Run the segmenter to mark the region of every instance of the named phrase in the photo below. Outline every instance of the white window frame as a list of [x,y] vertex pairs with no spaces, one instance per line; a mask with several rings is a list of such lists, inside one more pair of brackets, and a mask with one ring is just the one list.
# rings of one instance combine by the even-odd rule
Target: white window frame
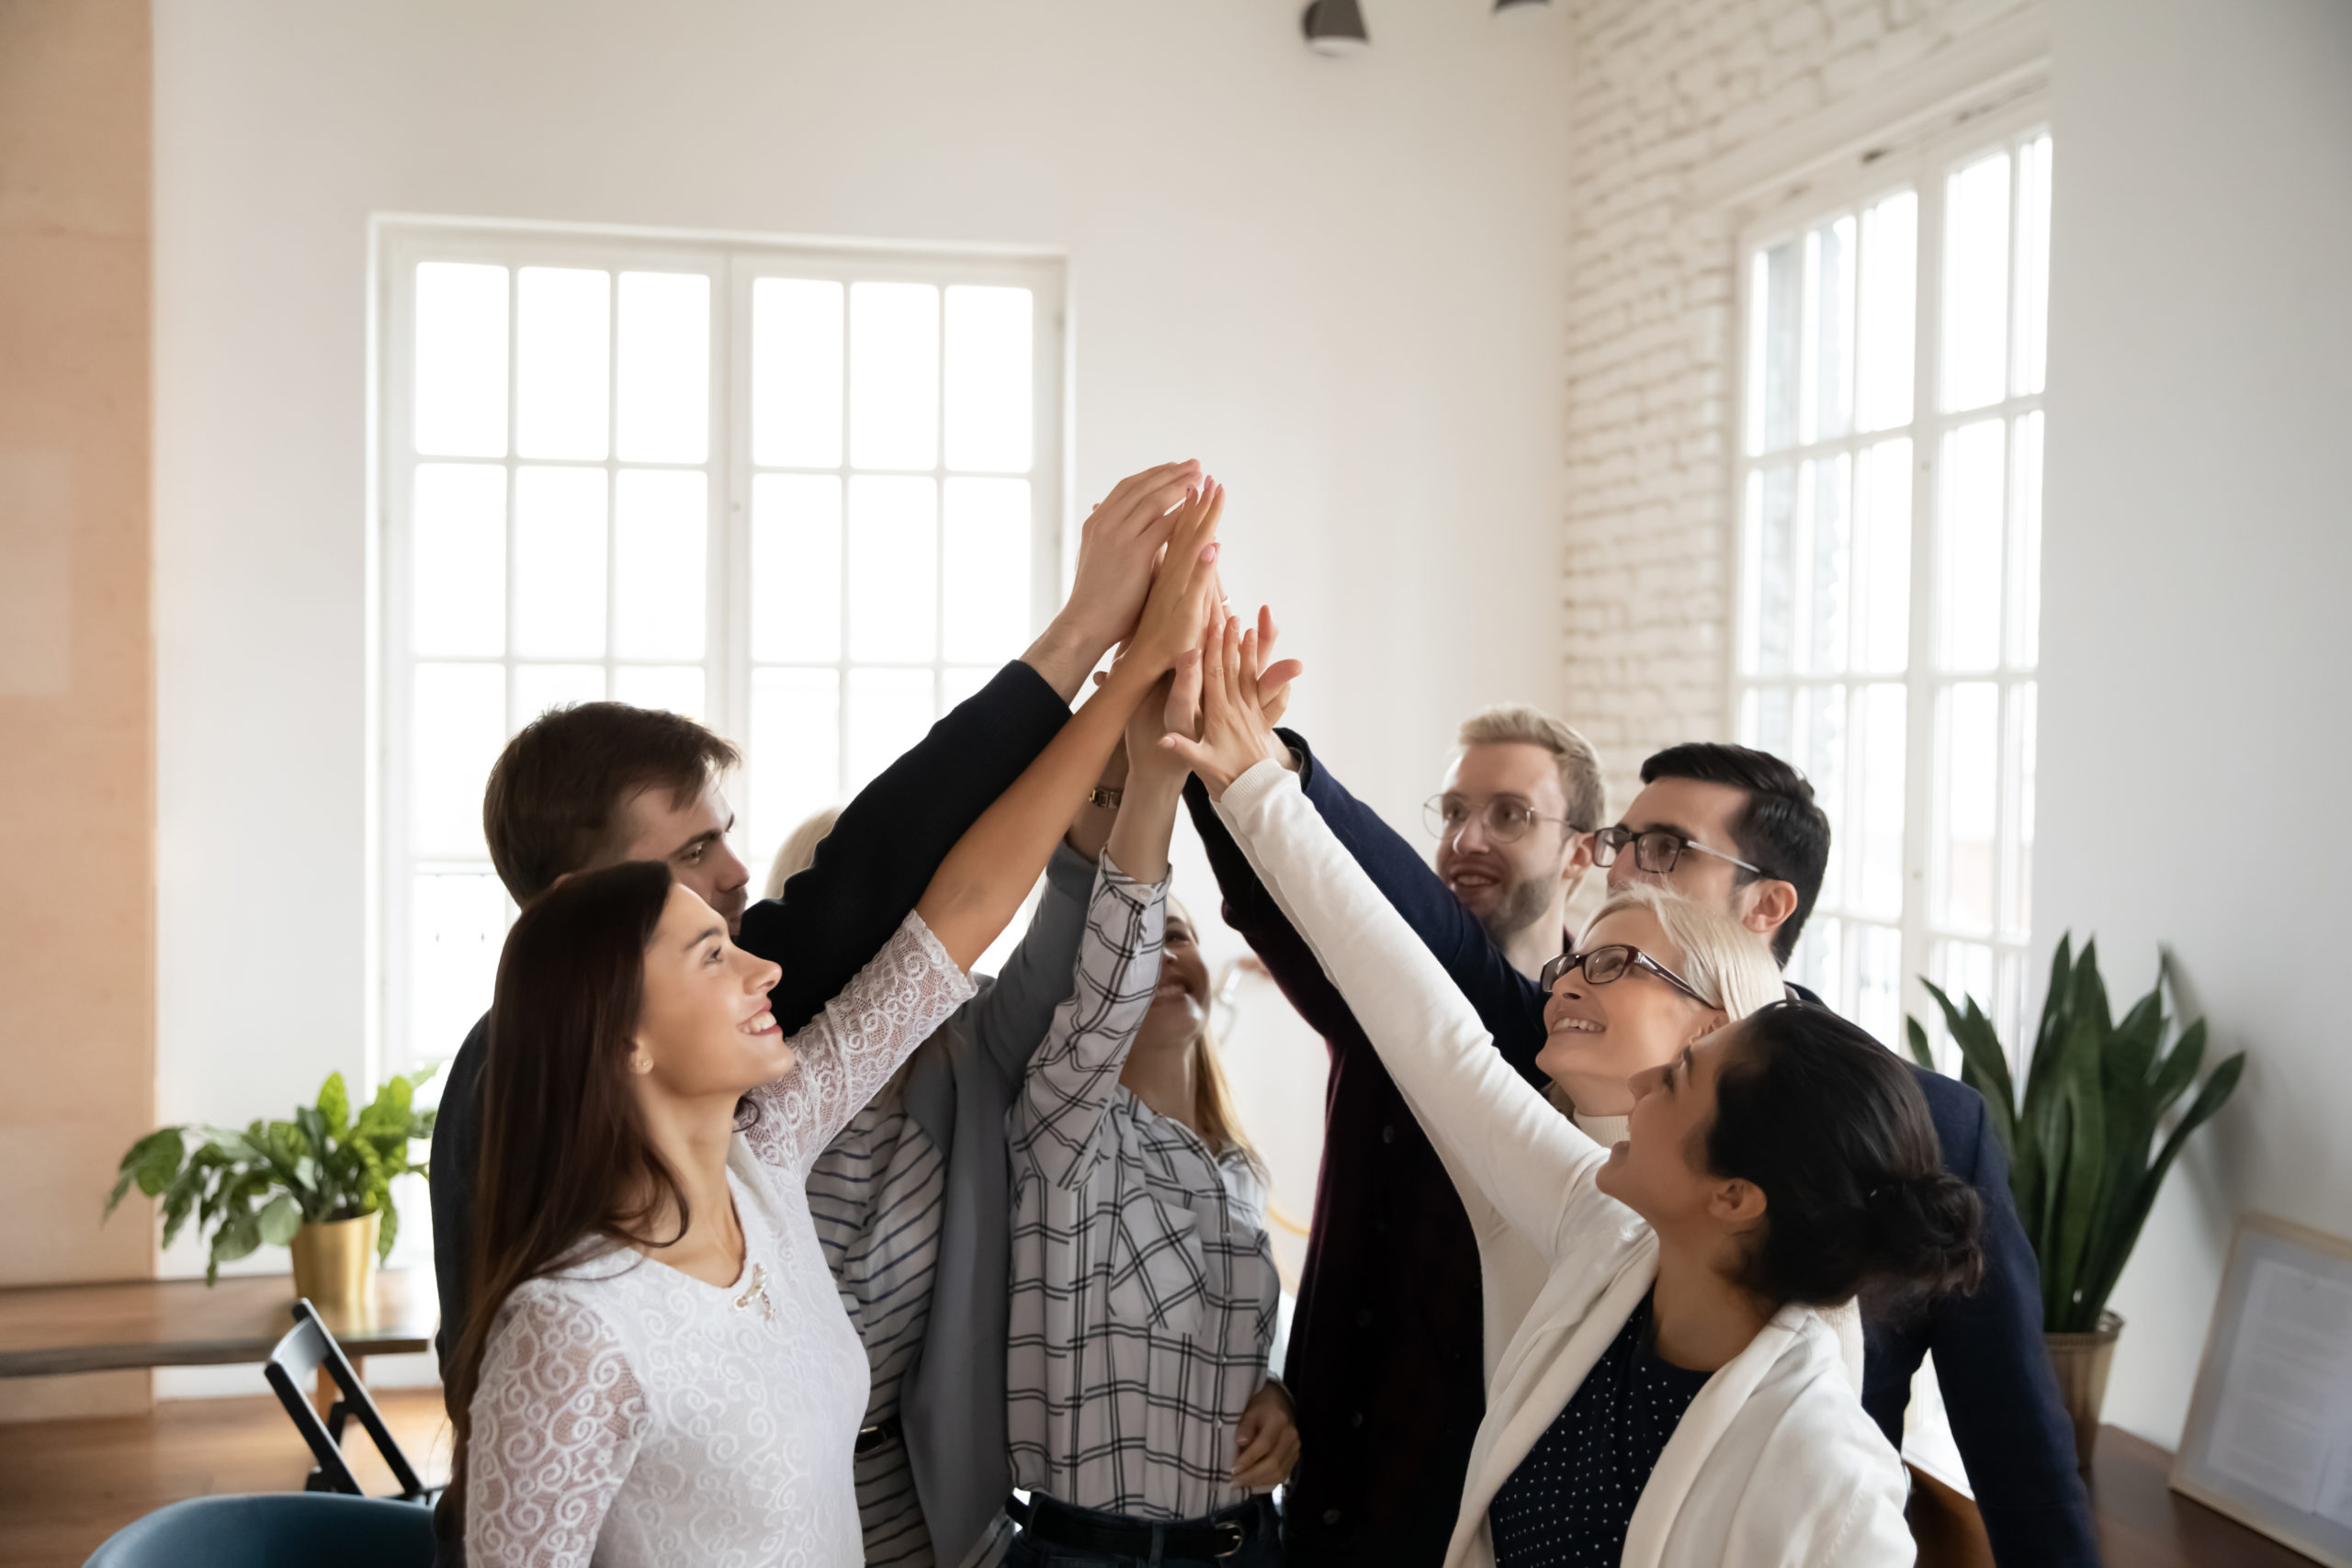
[[[410,493],[414,463],[442,460],[413,451],[414,276],[420,261],[481,262],[508,269],[508,437],[504,457],[446,459],[505,465],[509,488],[507,620],[511,633],[514,591],[512,493],[519,458],[514,436],[517,271],[528,265],[703,272],[710,277],[710,448],[704,465],[622,462],[611,443],[605,460],[544,459],[571,468],[698,468],[709,475],[705,718],[740,746],[750,732],[752,649],[751,500],[754,472],[839,473],[845,490],[852,468],[846,438],[838,466],[823,469],[756,468],[752,459],[750,319],[752,283],[761,276],[1020,287],[1033,292],[1030,634],[1041,630],[1059,599],[1070,539],[1066,258],[1054,253],[995,247],[870,244],[764,236],[379,215],[371,225],[369,482],[369,820],[368,1073],[371,1083],[456,1052],[459,1040],[433,1055],[410,1048],[412,877],[423,864],[475,865],[411,852],[407,767],[412,703]],[[847,670],[875,661],[849,659],[846,638],[833,667],[843,674],[842,726],[848,725]],[[931,470],[891,470],[944,482],[950,474],[944,438]],[[509,735],[516,727],[512,637],[505,653]],[[605,664],[609,682],[619,659],[608,636],[604,658],[548,661]],[[944,694],[944,645],[932,658],[935,698]],[[851,767],[844,732],[841,767]],[[606,353],[620,352],[616,330]]]
[[[2018,689],[2038,680],[2038,662],[2012,663],[2013,642],[2004,632],[2000,661],[1992,671],[1947,673],[1936,669],[1940,605],[1937,580],[1942,442],[1952,428],[2001,418],[2009,430],[2018,416],[2042,409],[2044,393],[2010,394],[1993,403],[1949,413],[1941,408],[1941,313],[1948,176],[1976,159],[2007,150],[2012,156],[2010,233],[2015,241],[2021,189],[2013,157],[2019,147],[2052,130],[2046,90],[2021,92],[1977,113],[1921,125],[1826,173],[1811,176],[1770,208],[1749,213],[1736,231],[1733,313],[1736,375],[1727,503],[1732,631],[1724,660],[1726,711],[1735,735],[1743,730],[1743,700],[1750,691],[1898,682],[1905,691],[1899,1010],[1925,1024],[1939,1062],[1953,1066],[1939,1012],[1923,985],[1939,942],[1962,942],[1994,949],[1996,996],[1978,998],[2013,1053],[2025,1052],[2024,1010],[2034,982],[2028,971],[2031,911],[2022,931],[2003,923],[2025,799],[2006,777],[1998,789],[1990,932],[1947,930],[1930,918],[1938,898],[1934,848],[1944,807],[1944,780],[1937,765],[1941,694],[1956,682],[1996,682],[2003,731],[2013,722]],[[1909,604],[1905,665],[1902,674],[1748,675],[1741,669],[1748,597],[1744,544],[1748,477],[1761,468],[1849,453],[1907,435],[1912,443]],[[1859,211],[1908,188],[1917,198],[1912,412],[1907,424],[1751,454],[1747,443],[1755,331],[1748,267],[1759,253],[1839,212]],[[1883,915],[1844,909],[1826,886],[1799,945],[1812,942],[1823,918],[1886,925]],[[2011,243],[2007,330],[2012,355],[2017,344],[2017,258]],[[1860,784],[1860,740],[1849,726],[1847,778]],[[2015,541],[2014,483],[2003,492],[2005,538]],[[1883,1043],[1907,1051],[1899,1037]]]

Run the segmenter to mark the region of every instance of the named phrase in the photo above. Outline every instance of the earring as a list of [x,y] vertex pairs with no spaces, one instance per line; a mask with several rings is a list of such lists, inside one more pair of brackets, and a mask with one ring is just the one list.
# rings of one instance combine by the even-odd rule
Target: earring
[[652,1059],[639,1047],[633,1050],[629,1064],[631,1070],[638,1075],[642,1076],[650,1073],[653,1066]]

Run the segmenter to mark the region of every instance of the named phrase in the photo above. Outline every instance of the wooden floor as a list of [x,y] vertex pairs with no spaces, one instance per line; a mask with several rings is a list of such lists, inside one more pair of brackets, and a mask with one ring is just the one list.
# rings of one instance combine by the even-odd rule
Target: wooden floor
[[[308,1451],[275,1397],[159,1403],[153,1415],[0,1426],[0,1562],[14,1568],[77,1568],[96,1547],[120,1527],[172,1501],[210,1494],[300,1490],[311,1463]],[[375,1396],[394,1436],[429,1484],[446,1480],[450,1438],[438,1388],[378,1390]],[[364,1487],[379,1495],[397,1488],[356,1423],[347,1427],[345,1450]]]

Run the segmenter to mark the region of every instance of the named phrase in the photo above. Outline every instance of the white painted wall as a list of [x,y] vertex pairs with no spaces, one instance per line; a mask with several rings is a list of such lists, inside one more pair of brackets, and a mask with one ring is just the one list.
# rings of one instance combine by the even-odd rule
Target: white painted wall
[[2045,957],[2061,931],[2098,934],[2111,994],[2134,996],[2153,980],[2157,943],[2168,943],[2221,1050],[2252,1054],[2244,1087],[2178,1166],[2112,1303],[2126,1320],[2109,1396],[2109,1419],[2169,1446],[2178,1439],[2233,1216],[2262,1209],[2341,1235],[2352,1234],[2352,1049],[2347,1049],[2340,975],[2352,935],[2352,847],[2342,808],[2352,770],[2343,684],[2352,667],[2352,517],[2344,461],[2352,400],[2352,10],[2338,0],[2055,0],[2054,196],[2036,943]]
[[[660,7],[603,0],[377,0],[327,7],[288,0],[160,0],[156,7],[156,621],[160,673],[160,1114],[242,1122],[312,1091],[330,1067],[358,1073],[367,1010],[368,217],[386,211],[1057,247],[1072,258],[1077,496],[1089,499],[1144,463],[1197,453],[1233,488],[1228,580],[1238,601],[1273,598],[1311,674],[1296,713],[1351,783],[1401,822],[1415,819],[1458,714],[1498,697],[1555,698],[1566,144],[1565,28],[1546,14],[1497,25],[1485,0],[1372,4],[1377,47],[1352,62],[1315,57],[1300,42],[1296,0],[711,0]],[[1206,875],[1196,862],[1179,875],[1204,906]],[[166,1270],[201,1267],[184,1247]]]

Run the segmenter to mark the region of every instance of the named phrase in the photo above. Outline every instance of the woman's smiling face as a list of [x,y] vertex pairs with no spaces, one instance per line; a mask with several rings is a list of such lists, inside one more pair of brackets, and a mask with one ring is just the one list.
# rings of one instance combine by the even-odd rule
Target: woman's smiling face
[[1166,914],[1160,970],[1152,1005],[1139,1030],[1135,1048],[1148,1050],[1162,1046],[1190,1046],[1202,1033],[1208,1019],[1209,973],[1189,917],[1171,903]]
[[[1690,998],[1662,978],[1634,964],[1608,985],[1593,986],[1580,966],[1561,976],[1544,1010],[1547,1036],[1536,1064],[1566,1092],[1577,1110],[1588,1114],[1624,1115],[1635,1102],[1631,1082],[1639,1074],[1671,1062],[1686,1046],[1724,1023],[1725,1015]],[[1639,908],[1620,909],[1593,923],[1577,946],[1580,953],[1612,944],[1629,945],[1679,974],[1686,973],[1683,957],[1653,913]]]
[[768,1005],[768,993],[780,978],[780,966],[747,953],[729,940],[726,921],[683,883],[673,884],[658,926],[645,953],[645,980],[632,1066],[666,1094],[678,1099],[737,1096],[792,1071],[796,1060]]

